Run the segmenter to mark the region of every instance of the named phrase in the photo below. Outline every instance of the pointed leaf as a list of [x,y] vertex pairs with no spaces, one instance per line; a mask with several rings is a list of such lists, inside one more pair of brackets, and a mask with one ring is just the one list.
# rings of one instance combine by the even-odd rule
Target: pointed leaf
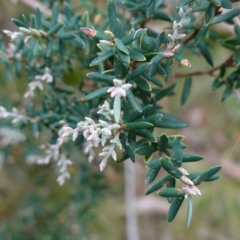
[[184,105],[186,102],[189,96],[191,88],[192,79],[189,77],[188,76],[185,80],[185,81],[182,93],[181,100],[181,105]]
[[204,158],[203,156],[192,154],[186,154],[182,155],[182,162],[195,162],[203,160]]
[[166,185],[172,178],[172,176],[168,174],[167,175],[163,177],[157,181],[146,190],[145,195],[147,195],[163,187],[165,183]]
[[180,179],[182,177],[182,173],[179,171],[177,167],[176,167],[165,158],[161,158],[161,164],[164,169],[171,175],[175,178],[178,179]]
[[160,169],[161,167],[161,163],[159,158],[158,158],[154,160],[148,163],[147,163],[146,167],[149,168],[156,169]]
[[88,77],[97,81],[104,82],[109,84],[113,84],[113,79],[117,77],[114,76],[105,74],[102,74],[98,72],[92,72],[87,74]]
[[152,123],[144,121],[141,121],[137,122],[133,122],[125,123],[125,126],[127,129],[136,130],[149,128],[154,126]]
[[185,191],[180,190],[175,188],[167,188],[163,189],[157,192],[158,195],[164,197],[181,197],[185,195]]
[[132,92],[131,89],[129,89],[127,90],[127,94],[126,98],[129,105],[133,110],[140,112],[142,112],[142,109],[140,104],[135,97]]
[[100,55],[91,62],[90,65],[91,66],[97,65],[102,62],[106,60],[112,56],[113,55],[113,51],[111,50],[106,52],[105,52]]
[[224,14],[221,14],[217,16],[211,21],[211,25],[219,23],[225,21],[227,21],[239,15],[240,13],[240,9],[234,9]]
[[146,71],[150,64],[148,63],[144,63],[135,70],[128,74],[126,78],[127,81],[133,80],[133,79],[138,77],[140,75]]
[[136,135],[140,136],[144,138],[149,141],[153,142],[157,142],[157,138],[156,137],[151,131],[147,130],[129,130]]
[[189,228],[191,222],[193,209],[192,198],[192,197],[190,194],[188,197],[188,204],[187,219],[187,228]]
[[145,146],[141,146],[135,150],[135,154],[136,153],[140,155],[149,155],[154,153],[155,151],[156,153],[157,148],[152,145],[143,145]]
[[176,216],[184,200],[184,197],[175,197],[172,202],[168,212],[168,222],[172,222]]
[[215,14],[215,5],[210,3],[208,6],[208,8],[207,8],[205,13],[204,20],[205,25],[208,25],[211,21],[213,18]]
[[197,44],[197,46],[199,49],[201,53],[205,59],[212,67],[214,66],[212,58],[210,53],[206,45],[202,42],[201,42]]
[[145,180],[145,184],[147,185],[153,182],[157,176],[158,173],[160,169],[149,169],[149,170],[146,176]]
[[110,88],[108,87],[104,87],[102,88],[97,90],[88,94],[88,95],[81,99],[81,101],[89,101],[96,98],[99,98],[108,94],[110,94],[106,91]]

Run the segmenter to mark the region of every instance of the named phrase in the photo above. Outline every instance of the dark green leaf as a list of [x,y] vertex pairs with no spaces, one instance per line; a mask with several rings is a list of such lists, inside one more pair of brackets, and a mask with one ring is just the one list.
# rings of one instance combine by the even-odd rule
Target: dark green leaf
[[147,163],[146,167],[154,169],[160,169],[161,167],[161,163],[159,158],[158,158],[154,160],[148,163]]
[[175,178],[178,179],[180,179],[182,177],[182,173],[179,171],[177,167],[176,167],[165,158],[161,158],[161,164],[164,169],[171,175]]
[[59,37],[59,39],[67,41],[65,40],[71,40],[75,38],[76,37],[75,34],[74,34],[70,32],[63,32],[65,33],[60,33],[58,37]]
[[135,32],[133,32],[121,39],[123,43],[124,44],[126,45],[141,37],[147,30],[147,28],[142,28],[144,29],[139,29]]
[[219,81],[219,79],[217,78],[213,81],[212,86],[212,90],[215,90],[223,85],[224,85],[224,81]]
[[116,38],[115,41],[117,48],[124,53],[128,55],[129,53],[128,49],[123,43],[121,40]]
[[106,52],[105,52],[100,55],[91,62],[90,65],[91,66],[97,65],[102,62],[106,60],[112,56],[113,55],[113,51],[111,50]]
[[151,2],[149,5],[150,0],[147,4],[146,9],[146,17],[149,18],[153,13],[155,9],[155,0],[151,0]]
[[229,20],[239,15],[240,13],[240,9],[233,9],[233,10],[228,12],[224,14],[221,14],[217,16],[211,21],[211,25],[219,23],[225,21]]
[[179,140],[176,136],[173,141],[173,152],[171,158],[172,163],[176,166],[179,167],[181,166],[182,162],[182,148]]
[[136,135],[140,136],[144,138],[149,141],[153,142],[157,142],[157,138],[156,137],[151,131],[147,130],[129,130]]
[[108,0],[108,4],[107,7],[108,11],[108,15],[110,27],[111,32],[113,32],[115,34],[117,27],[117,23],[118,25],[117,21],[116,10],[112,0]]
[[189,154],[185,154],[183,155],[182,156],[182,162],[193,162],[200,161],[205,158],[199,155]]
[[211,168],[210,168],[199,175],[197,179],[195,179],[194,183],[198,184],[208,179],[217,173],[222,167],[223,166],[216,166]]
[[161,120],[162,116],[162,114],[154,114],[152,115],[151,115],[145,118],[145,119],[143,120],[151,123],[155,125],[157,122]]
[[158,173],[160,169],[149,169],[149,170],[146,176],[145,180],[145,184],[147,185],[153,182],[157,176]]
[[12,21],[19,27],[28,28],[26,29],[30,28],[23,22],[17,19],[12,18]]
[[48,39],[47,44],[46,53],[46,57],[49,57],[52,51],[53,47],[53,39]]
[[172,178],[172,176],[168,174],[167,175],[163,177],[157,181],[146,190],[145,195],[147,195],[163,187],[165,183],[166,185]]
[[161,32],[160,32],[157,37],[156,39],[156,43],[157,47],[160,47],[162,44],[164,40],[165,32],[165,31]]
[[125,127],[128,129],[133,130],[145,129],[155,126],[151,123],[146,121],[141,121],[137,122],[133,122],[125,123]]
[[135,97],[130,89],[127,90],[127,94],[126,98],[129,105],[133,110],[140,112],[142,112],[142,109],[140,104]]
[[133,80],[133,79],[138,77],[140,75],[146,71],[150,64],[149,63],[145,63],[141,65],[137,68],[137,69],[127,75],[126,80],[128,81]]
[[168,222],[172,222],[176,216],[184,200],[184,197],[175,197],[172,202],[168,212]]
[[178,8],[179,7],[190,4],[191,3],[195,1],[196,0],[183,0],[178,4]]
[[143,145],[145,146],[141,146],[135,150],[135,154],[136,153],[140,155],[148,155],[152,154],[157,151],[156,147],[155,147],[152,145]]
[[226,88],[222,95],[221,100],[222,101],[223,101],[232,94],[233,94],[233,92],[232,88],[226,87]]
[[221,6],[226,9],[232,9],[232,4],[230,0],[221,0]]
[[221,4],[221,0],[210,0],[210,2],[217,6],[220,6]]
[[49,30],[47,33],[47,35],[51,35],[57,32],[62,28],[63,24],[61,23],[57,23],[59,24],[54,24]]
[[144,61],[147,59],[142,54],[131,49],[129,49],[129,54],[131,59],[135,61]]
[[51,20],[52,24],[56,24],[57,23],[58,15],[59,8],[58,3],[56,3],[53,5],[52,12],[52,19]]
[[33,47],[33,55],[36,55],[38,50],[39,42],[38,38],[37,40],[35,40]]
[[195,38],[195,45],[196,45],[200,42],[202,41],[202,38],[203,40],[207,32],[209,27],[205,25],[203,25],[201,29],[198,33]]
[[133,79],[132,79],[138,86],[144,90],[149,91],[150,91],[152,90],[151,86],[147,80],[143,76],[139,76],[137,77]]
[[108,87],[104,87],[102,88],[90,93],[82,99],[80,100],[83,101],[89,101],[96,98],[99,98],[108,94],[110,94],[106,91],[110,88]]
[[197,44],[197,46],[199,49],[201,53],[205,59],[212,67],[214,66],[212,58],[210,53],[206,45],[207,44],[205,44],[202,42],[201,42]]
[[164,197],[181,197],[185,195],[185,191],[182,191],[178,189],[174,188],[166,188],[164,189],[163,189],[157,192],[158,195]]
[[35,12],[35,17],[36,21],[35,25],[36,23],[36,29],[41,29],[41,14],[39,8],[37,8]]
[[113,79],[117,77],[114,76],[105,74],[102,74],[98,72],[92,72],[87,74],[88,77],[97,81],[104,82],[109,84],[113,84]]
[[215,5],[210,3],[207,9],[206,10],[204,18],[205,25],[208,25],[211,21],[213,18],[215,14]]
[[185,81],[182,93],[181,100],[181,105],[184,105],[186,102],[189,96],[191,88],[192,79],[189,77],[188,76],[185,80]]

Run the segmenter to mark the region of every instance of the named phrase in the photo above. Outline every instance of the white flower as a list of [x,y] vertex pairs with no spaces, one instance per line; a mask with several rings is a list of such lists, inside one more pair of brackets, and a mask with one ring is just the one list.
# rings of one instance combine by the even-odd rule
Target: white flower
[[57,181],[61,187],[64,183],[65,183],[66,179],[70,179],[70,175],[69,172],[65,172],[60,175],[59,176],[57,179]]
[[114,98],[115,96],[126,97],[126,90],[127,90],[132,87],[132,85],[128,83],[127,82],[126,84],[124,80],[113,79],[113,82],[115,86],[108,89],[107,92],[111,93],[111,98]]
[[182,182],[188,185],[189,185],[193,186],[194,184],[188,177],[184,176],[183,176],[180,178]]
[[37,80],[45,81],[47,83],[51,83],[53,81],[53,77],[50,73],[50,69],[46,67],[45,69],[45,73],[41,76],[39,76],[39,75],[34,78]]
[[183,184],[182,190],[185,190],[186,191],[185,198],[187,198],[189,194],[190,195],[201,195],[201,193],[199,189],[195,186],[194,185],[192,186],[186,185],[188,184]]
[[190,174],[186,171],[188,170],[183,169],[185,168],[179,167],[178,170],[184,175],[188,175]]
[[12,41],[19,36],[20,36],[24,35],[20,32],[14,32],[7,30],[3,30],[3,32],[11,38],[11,42]]

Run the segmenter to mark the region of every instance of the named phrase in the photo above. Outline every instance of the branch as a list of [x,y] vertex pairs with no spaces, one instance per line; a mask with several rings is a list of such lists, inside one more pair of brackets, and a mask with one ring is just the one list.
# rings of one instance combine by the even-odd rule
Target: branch
[[224,63],[214,67],[208,70],[204,71],[202,71],[200,70],[188,73],[176,73],[174,74],[174,78],[183,78],[192,76],[207,75],[213,76],[213,73],[221,68],[221,66],[225,63],[226,66],[232,66],[232,65],[234,54],[232,54]]

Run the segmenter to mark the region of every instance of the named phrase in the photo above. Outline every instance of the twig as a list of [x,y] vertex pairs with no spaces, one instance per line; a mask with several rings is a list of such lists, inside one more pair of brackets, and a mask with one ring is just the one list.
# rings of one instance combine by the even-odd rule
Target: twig
[[[213,73],[218,70],[220,69],[223,64],[221,64],[219,65],[214,67],[208,70],[204,71],[200,70],[188,73],[176,73],[174,74],[174,78],[183,78],[192,76],[207,75],[213,76]],[[224,62],[226,66],[232,66],[232,63],[234,54],[233,54],[225,61]]]

